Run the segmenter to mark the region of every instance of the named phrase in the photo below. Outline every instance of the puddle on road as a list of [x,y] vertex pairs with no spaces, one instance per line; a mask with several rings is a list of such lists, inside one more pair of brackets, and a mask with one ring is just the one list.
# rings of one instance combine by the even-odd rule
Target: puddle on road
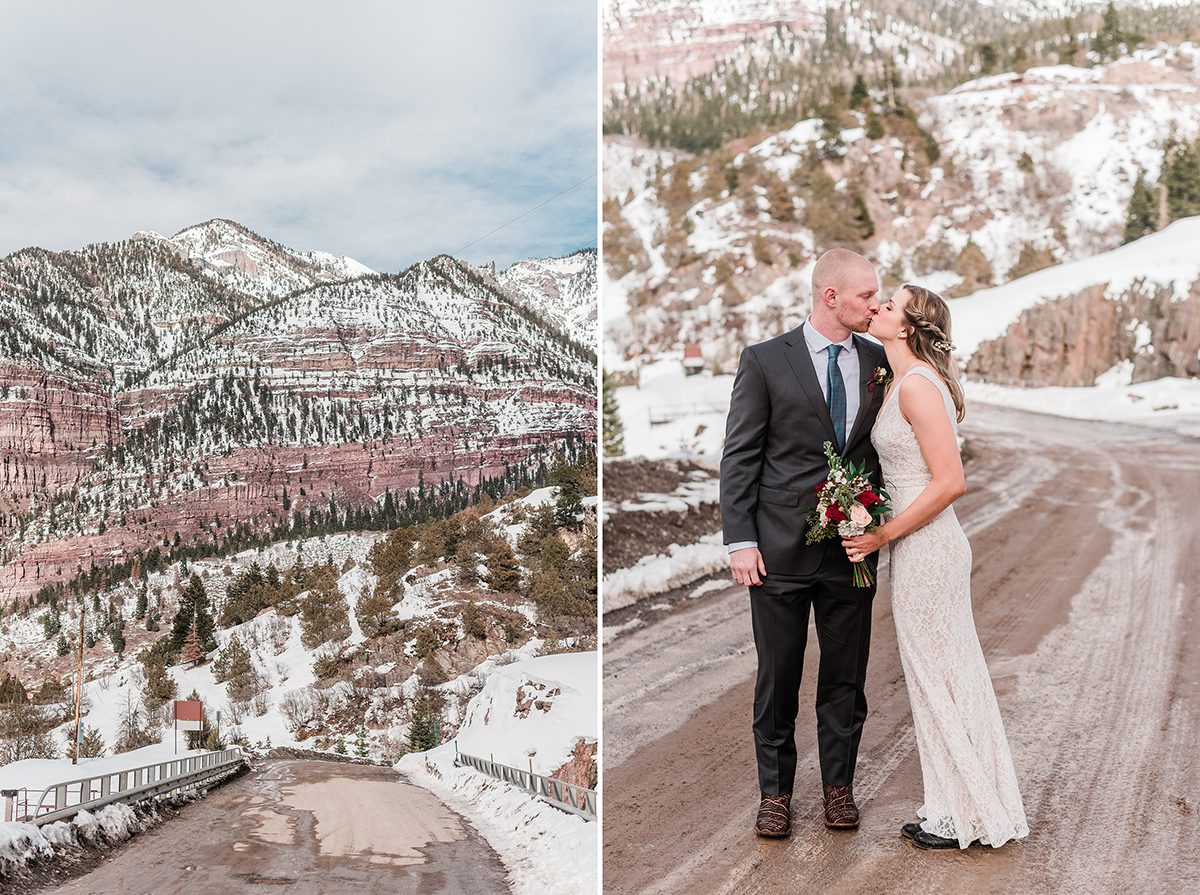
[[[295,842],[295,819],[266,806],[262,806],[245,810],[242,815],[254,821],[255,827],[250,832],[250,836],[264,842],[280,844],[289,844]],[[249,848],[249,843],[238,842],[234,846],[235,850],[244,850]]]
[[[313,782],[296,782],[282,787],[280,808],[309,812],[314,816],[316,846],[322,856],[358,857],[376,863],[399,865],[421,864],[429,860],[421,850],[432,844],[462,840],[465,835],[461,822],[434,796],[424,789],[392,779],[360,779],[334,777]],[[253,835],[265,840],[291,842],[295,834],[294,819],[269,809],[246,812],[260,823]]]

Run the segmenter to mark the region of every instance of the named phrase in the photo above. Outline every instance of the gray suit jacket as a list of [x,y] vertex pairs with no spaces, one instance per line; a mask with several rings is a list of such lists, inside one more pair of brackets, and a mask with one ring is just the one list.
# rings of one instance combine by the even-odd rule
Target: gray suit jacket
[[[825,481],[828,467],[823,451],[824,441],[836,442],[832,421],[805,342],[802,325],[783,335],[744,349],[733,386],[720,471],[720,498],[724,543],[757,540],[768,575],[803,576],[815,574],[828,550],[834,550],[849,565],[839,539],[806,546],[806,514],[816,505],[815,488]],[[869,386],[876,367],[888,367],[883,347],[857,335],[853,336],[860,361],[860,409],[841,456],[856,463],[865,462],[873,486],[881,486],[878,458],[869,437],[885,388],[880,385]],[[872,555],[869,560],[873,569],[878,555]]]

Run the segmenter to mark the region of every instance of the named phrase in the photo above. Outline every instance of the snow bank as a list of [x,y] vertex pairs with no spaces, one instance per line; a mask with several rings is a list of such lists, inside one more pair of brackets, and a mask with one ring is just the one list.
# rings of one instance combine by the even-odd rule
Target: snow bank
[[1071,418],[1154,426],[1200,438],[1200,379],[1165,378],[1130,385],[1117,383],[1075,388],[1053,387],[1024,389],[970,381],[963,382],[969,406],[974,401]]
[[427,752],[407,755],[396,766],[416,783],[426,787],[469,820],[498,853],[508,869],[515,895],[561,895],[595,889],[597,877],[599,825],[557,808],[512,785],[498,781],[471,768],[454,767],[455,746],[464,753],[493,758],[499,762],[545,774],[565,764],[579,738],[596,742],[599,732],[597,653],[585,652],[538,657],[496,668],[467,707],[464,723],[454,740]]
[[672,544],[668,549],[668,553],[642,557],[634,566],[612,572],[604,577],[604,611],[608,612],[629,606],[638,601],[689,583],[701,577],[725,569],[728,564],[727,551],[720,532],[703,537],[699,542],[683,546]]
[[159,817],[156,809],[152,808],[141,817],[131,806],[115,802],[95,812],[81,811],[69,822],[61,821],[39,827],[31,823],[0,822],[0,880],[11,870],[22,868],[38,860],[54,859],[57,854],[79,847],[85,840],[92,844],[115,845],[125,841],[154,823]]

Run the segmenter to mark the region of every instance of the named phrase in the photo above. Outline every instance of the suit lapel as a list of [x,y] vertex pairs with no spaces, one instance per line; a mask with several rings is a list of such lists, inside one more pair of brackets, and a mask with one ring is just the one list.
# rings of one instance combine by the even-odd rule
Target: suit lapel
[[785,340],[787,346],[785,357],[813,408],[815,414],[821,422],[831,441],[836,444],[836,435],[827,404],[821,389],[803,333],[804,323],[801,326],[790,332]]
[[882,394],[882,388],[868,389],[878,362],[875,353],[868,347],[873,344],[855,334],[854,340],[858,354],[860,370],[859,385],[860,392],[858,413],[852,430],[846,441],[847,451],[860,434],[865,426],[868,430],[873,423],[878,410],[879,397],[876,393]]

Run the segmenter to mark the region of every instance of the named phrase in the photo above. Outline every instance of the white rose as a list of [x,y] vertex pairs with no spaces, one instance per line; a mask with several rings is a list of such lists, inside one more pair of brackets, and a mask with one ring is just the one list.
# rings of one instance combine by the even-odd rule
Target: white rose
[[864,527],[870,524],[872,520],[870,512],[861,504],[855,503],[850,512],[850,520],[856,524]]
[[863,534],[863,530],[860,526],[849,520],[846,520],[839,523],[838,528],[838,532],[841,537],[848,538],[858,537]]

